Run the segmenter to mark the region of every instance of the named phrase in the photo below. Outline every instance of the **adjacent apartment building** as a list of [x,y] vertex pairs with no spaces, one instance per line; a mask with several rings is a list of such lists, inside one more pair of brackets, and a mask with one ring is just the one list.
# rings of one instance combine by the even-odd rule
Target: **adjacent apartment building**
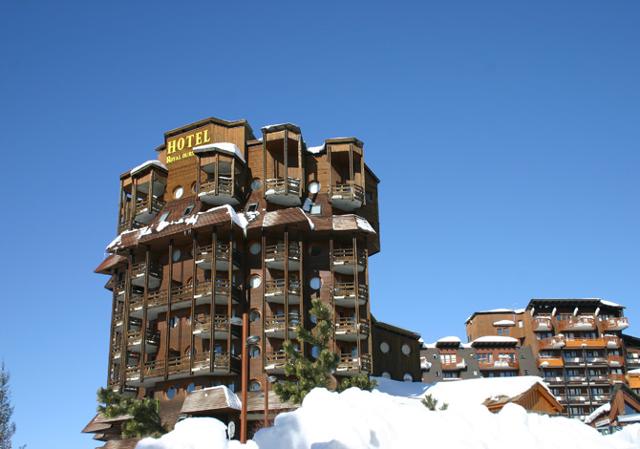
[[[269,389],[269,383],[283,377],[286,358],[282,348],[286,339],[296,341],[296,326],[313,327],[314,319],[308,312],[312,299],[319,299],[332,308],[335,332],[330,346],[341,358],[336,373],[337,378],[362,373],[384,375],[401,380],[420,379],[418,335],[374,320],[370,312],[369,259],[380,251],[378,208],[378,179],[365,162],[364,144],[355,137],[327,139],[320,146],[308,147],[298,126],[288,123],[263,127],[259,139],[245,120],[231,121],[209,118],[164,133],[164,142],[156,150],[156,157],[120,175],[116,238],[107,247],[108,255],[95,271],[107,275],[112,307],[106,382],[109,388],[141,397],[158,398],[164,421],[171,427],[182,413],[212,415],[223,411],[225,421],[235,420],[234,401],[213,393],[186,400],[203,389],[224,385],[231,393],[242,388],[240,357],[245,348],[249,357],[248,388],[249,419],[258,421],[266,411],[288,408]],[[96,417],[85,430],[104,440],[114,436],[117,425]],[[295,344],[307,357],[314,357],[317,349]],[[402,363],[385,354],[397,350]],[[248,313],[248,325],[243,328],[242,313]]]

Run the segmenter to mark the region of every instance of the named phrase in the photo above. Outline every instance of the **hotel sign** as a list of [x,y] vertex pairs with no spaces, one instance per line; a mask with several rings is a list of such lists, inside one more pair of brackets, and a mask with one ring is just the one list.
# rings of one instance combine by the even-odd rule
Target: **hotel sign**
[[211,131],[213,130],[208,125],[207,127],[201,128],[176,136],[169,138],[166,142],[166,163],[169,164],[195,156],[192,149],[195,146],[203,145],[212,142]]

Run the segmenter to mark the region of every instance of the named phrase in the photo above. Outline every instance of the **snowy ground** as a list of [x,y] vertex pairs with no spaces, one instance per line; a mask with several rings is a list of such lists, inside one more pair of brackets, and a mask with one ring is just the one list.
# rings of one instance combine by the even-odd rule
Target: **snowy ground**
[[421,387],[407,384],[405,388],[414,387],[416,391],[404,396],[394,396],[377,391],[369,392],[351,389],[339,394],[322,389],[312,391],[298,410],[277,416],[273,427],[261,430],[246,445],[227,441],[225,425],[213,418],[191,418],[178,423],[174,431],[157,440],[147,439],[140,441],[136,449],[340,449],[435,448],[458,449],[511,449],[515,446],[521,449],[640,449],[640,425],[632,426],[611,436],[605,437],[581,422],[571,419],[530,414],[517,405],[509,404],[498,414],[492,414],[483,406],[456,407],[452,410],[433,412],[427,410],[419,400],[408,398],[419,396]]

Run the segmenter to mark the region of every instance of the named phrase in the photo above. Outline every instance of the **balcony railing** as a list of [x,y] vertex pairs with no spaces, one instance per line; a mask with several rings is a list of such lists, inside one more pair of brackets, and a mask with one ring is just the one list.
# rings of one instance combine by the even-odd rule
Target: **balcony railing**
[[354,356],[351,354],[341,354],[339,363],[336,370],[336,374],[342,374],[347,375],[356,374],[360,372],[368,373],[371,372],[371,359],[368,354],[364,354],[360,356]]
[[564,366],[564,360],[560,357],[544,357],[538,356],[538,367],[543,368],[560,368]]
[[284,373],[284,368],[287,362],[287,354],[283,351],[274,351],[276,352],[267,353],[265,356],[266,362],[265,367],[265,371],[273,373]]
[[478,361],[479,369],[484,370],[497,370],[518,369],[519,367],[519,362],[516,360],[512,360],[506,359],[504,360],[482,361]]
[[365,319],[360,319],[359,322],[352,318],[341,317],[337,319],[335,325],[335,337],[336,339],[352,341],[357,339],[358,335],[362,338],[367,336],[369,331],[369,322]]
[[[276,269],[284,269],[285,263],[285,258],[287,257],[286,250],[287,248],[283,242],[276,243],[278,244],[267,245],[265,249],[265,262],[268,267]],[[296,270],[299,268],[300,254],[300,248],[297,242],[290,242],[288,246],[288,270]]]
[[601,321],[601,328],[603,332],[612,331],[620,331],[625,329],[629,326],[629,322],[627,317],[614,317],[612,318],[608,318]]
[[[235,268],[239,267],[239,262],[241,255],[236,249],[230,250],[230,243],[221,242],[217,242],[216,247],[216,270],[228,270],[228,264],[232,259]],[[204,246],[198,248],[196,254],[196,264],[205,269],[210,269],[212,260],[212,252],[213,244]]]
[[[208,315],[197,319],[194,325],[194,334],[205,334],[209,335],[211,328],[211,317]],[[213,328],[215,332],[228,332],[229,328],[230,322],[226,315],[214,315]]]
[[550,317],[543,317],[539,316],[534,318],[533,323],[533,330],[536,331],[551,331],[553,328],[553,319]]
[[230,196],[234,194],[234,185],[232,177],[220,176],[218,178],[218,182],[213,181],[207,182],[200,184],[200,189],[199,196],[210,195],[226,195]]
[[568,382],[585,382],[586,380],[586,376],[584,375],[569,375],[571,376],[566,376],[565,380]]
[[622,343],[622,341],[619,337],[610,335],[606,335],[603,337],[607,348],[620,348]]
[[585,359],[581,357],[570,357],[564,356],[564,361],[566,365],[577,365],[575,364],[581,365],[585,363]]
[[[142,338],[142,331],[134,331],[128,333],[127,338],[128,344],[129,346],[134,345],[140,345]],[[148,329],[145,341],[146,345],[158,346],[160,337],[158,333]]]
[[609,374],[609,376],[608,376],[610,381],[616,383],[622,382],[623,383],[625,382],[625,378],[624,374]]
[[596,348],[598,349],[606,347],[606,341],[602,338],[565,338],[565,348],[570,349]]
[[565,341],[564,337],[558,336],[552,336],[554,337],[549,337],[538,341],[539,349],[542,350],[559,349],[565,346]]
[[557,320],[557,328],[559,332],[563,332],[569,330],[575,331],[579,331],[583,330],[585,331],[592,330],[596,330],[596,324],[594,316],[587,315],[578,316],[570,317],[566,319],[561,319]]
[[607,362],[609,366],[618,367],[620,367],[624,365],[624,357],[619,355],[608,355],[607,358]]
[[270,178],[265,180],[265,195],[268,197],[272,195],[288,195],[301,196],[301,181],[297,178],[288,177],[287,179],[283,178]]
[[[355,307],[356,303],[356,284],[352,282],[339,282],[334,285],[333,292],[333,298],[336,304],[336,305],[344,307]],[[366,304],[368,297],[368,287],[364,284],[358,284],[357,294],[358,300],[358,305],[362,305]]]
[[336,208],[348,211],[352,211],[362,206],[364,202],[364,189],[359,185],[351,182],[346,184],[336,184],[331,189],[331,202]]
[[334,248],[331,256],[331,260],[334,270],[343,274],[354,274],[354,267],[356,267],[359,272],[363,271],[366,264],[367,256],[367,251],[364,249],[359,249],[356,254],[353,248]]
[[285,289],[285,279],[273,279],[265,281],[264,293],[267,301],[283,304],[284,302],[285,290],[286,290],[289,304],[298,304],[300,297],[300,282],[297,278],[289,279],[289,288]]
[[138,199],[135,204],[134,221],[144,224],[148,224],[153,218],[164,206],[165,202],[157,198],[152,197],[150,203],[147,198],[143,199]]

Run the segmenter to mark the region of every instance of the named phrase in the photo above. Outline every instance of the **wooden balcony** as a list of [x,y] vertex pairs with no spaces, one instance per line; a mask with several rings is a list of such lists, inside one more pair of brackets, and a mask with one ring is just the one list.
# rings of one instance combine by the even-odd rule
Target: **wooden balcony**
[[586,363],[589,365],[606,365],[607,363],[607,358],[603,356],[598,356],[594,357],[590,356],[586,356]]
[[[287,328],[287,319],[283,316],[270,316],[265,318],[265,336],[272,338],[285,339],[285,331]],[[299,315],[290,313],[288,323],[288,335],[289,339],[297,338],[297,326],[300,324]]]
[[441,370],[444,371],[459,371],[464,369],[467,367],[466,363],[463,358],[460,362],[452,362],[444,363],[446,362],[441,362]]
[[265,180],[265,197],[267,201],[284,206],[299,206],[301,203],[301,195],[302,191],[301,186],[301,180],[298,178],[289,177],[287,178],[271,178]]
[[[214,339],[226,340],[232,332],[232,321],[225,315],[214,315],[213,325]],[[196,320],[194,327],[193,334],[203,338],[211,338],[212,324],[211,317],[207,315]]]
[[284,304],[285,300],[285,291],[287,292],[287,297],[289,305],[298,305],[300,302],[300,280],[293,278],[295,279],[289,279],[289,288],[285,289],[285,279],[272,279],[265,282],[264,292],[265,298],[268,302],[278,304]]
[[539,317],[534,317],[533,322],[533,328],[534,332],[549,332],[553,330],[553,319],[550,317],[545,317],[537,316]]
[[241,195],[242,191],[239,182],[234,182],[233,177],[219,175],[217,184],[215,181],[201,183],[198,196],[202,202],[211,205],[217,206],[225,204],[236,206],[241,203]]
[[629,322],[627,317],[613,317],[615,318],[610,318],[600,321],[600,325],[602,332],[621,331],[629,327]]
[[[217,271],[228,271],[230,262],[233,264],[233,270],[238,270],[240,266],[241,254],[236,250],[230,250],[230,246],[228,242],[217,242],[216,247],[215,262]],[[196,255],[196,264],[200,269],[210,270],[212,263],[212,251],[213,245],[207,245],[209,246],[198,247]]]
[[640,358],[636,357],[629,357],[629,354],[627,354],[626,363],[627,367],[630,369],[640,368]]
[[287,357],[285,351],[275,351],[277,352],[267,353],[265,357],[266,358],[265,371],[270,374],[284,374],[284,368],[287,361]]
[[[146,263],[142,262],[134,265],[131,268],[131,281],[132,285],[142,288],[145,288],[146,268]],[[155,289],[160,286],[162,278],[162,268],[155,264],[151,264],[149,268],[149,289]]]
[[517,360],[503,359],[505,360],[482,361],[478,361],[478,365],[480,370],[515,370],[519,369],[519,363]]
[[[224,376],[239,372],[240,366],[239,359],[234,356],[230,357],[228,353],[214,353],[213,371],[211,371],[209,353],[203,353],[196,356],[193,361],[193,375],[217,375]],[[191,376],[190,368],[191,364],[191,357],[187,355],[185,356],[170,358],[167,364],[168,369],[167,374],[169,379],[176,379],[185,378]],[[144,380],[142,384],[148,385],[165,377],[165,360],[156,360],[145,363],[144,368]]]
[[539,368],[562,368],[564,365],[564,360],[560,357],[542,357],[538,356],[537,361]]
[[335,339],[343,341],[356,341],[358,338],[363,339],[368,337],[369,333],[369,321],[361,318],[359,322],[352,318],[337,318],[335,325]]
[[[128,351],[139,353],[142,349],[142,337],[143,339],[142,331],[134,331],[128,333],[127,338],[127,347]],[[158,347],[159,343],[159,333],[151,331],[147,331],[145,343],[145,353],[153,353],[157,352]]]
[[165,205],[165,202],[155,197],[150,200],[146,199],[138,199],[135,204],[134,221],[141,224],[146,225],[150,223]]
[[584,365],[586,360],[582,357],[568,357],[564,356],[564,362],[566,366],[579,365]]
[[566,382],[571,383],[582,383],[586,382],[586,375],[582,375],[566,376],[565,379]]
[[596,330],[596,321],[593,315],[582,315],[560,320],[561,319],[557,320],[557,325],[556,327],[558,332],[573,331],[585,331]]
[[351,182],[344,184],[337,184],[331,187],[330,201],[334,207],[348,212],[353,211],[359,208],[363,205],[365,196],[363,187],[353,182]]
[[349,376],[352,375],[356,375],[362,373],[371,373],[371,358],[368,353],[360,356],[354,356],[350,354],[341,354],[339,363],[336,369],[336,374]]
[[608,355],[607,358],[607,362],[609,366],[614,367],[620,367],[624,366],[624,358],[623,356],[615,355]]
[[[356,294],[356,284],[352,282],[340,282],[335,284],[332,292],[335,305],[337,306],[354,308],[357,305],[361,306],[366,304],[368,297],[368,289],[366,285],[362,283],[358,284],[358,290]],[[357,301],[355,300],[357,295]]]
[[343,274],[352,275],[356,273],[356,268],[358,272],[363,272],[366,266],[367,254],[366,250],[362,249],[358,250],[357,253],[351,248],[334,248],[331,257],[332,266],[334,271]]
[[288,248],[288,255],[284,242],[279,242],[279,243],[265,246],[265,263],[268,268],[280,270],[285,270],[285,261],[288,256],[288,270],[299,270],[300,266],[300,259],[301,255],[299,246],[297,242],[290,242]]
[[623,383],[625,382],[625,378],[624,374],[609,374],[609,378],[610,382],[617,383]]
[[599,374],[597,375],[589,375],[589,379],[590,383],[597,384],[608,384],[609,382],[608,375],[606,374]]
[[620,348],[622,344],[622,339],[616,336],[606,335],[603,337],[607,348],[612,349]]
[[538,346],[539,350],[545,350],[560,349],[565,346],[565,341],[564,337],[558,336],[549,337],[544,339],[538,340]]
[[598,349],[605,348],[606,344],[605,339],[601,338],[583,339],[573,339],[565,338],[565,349],[579,349],[583,348]]

